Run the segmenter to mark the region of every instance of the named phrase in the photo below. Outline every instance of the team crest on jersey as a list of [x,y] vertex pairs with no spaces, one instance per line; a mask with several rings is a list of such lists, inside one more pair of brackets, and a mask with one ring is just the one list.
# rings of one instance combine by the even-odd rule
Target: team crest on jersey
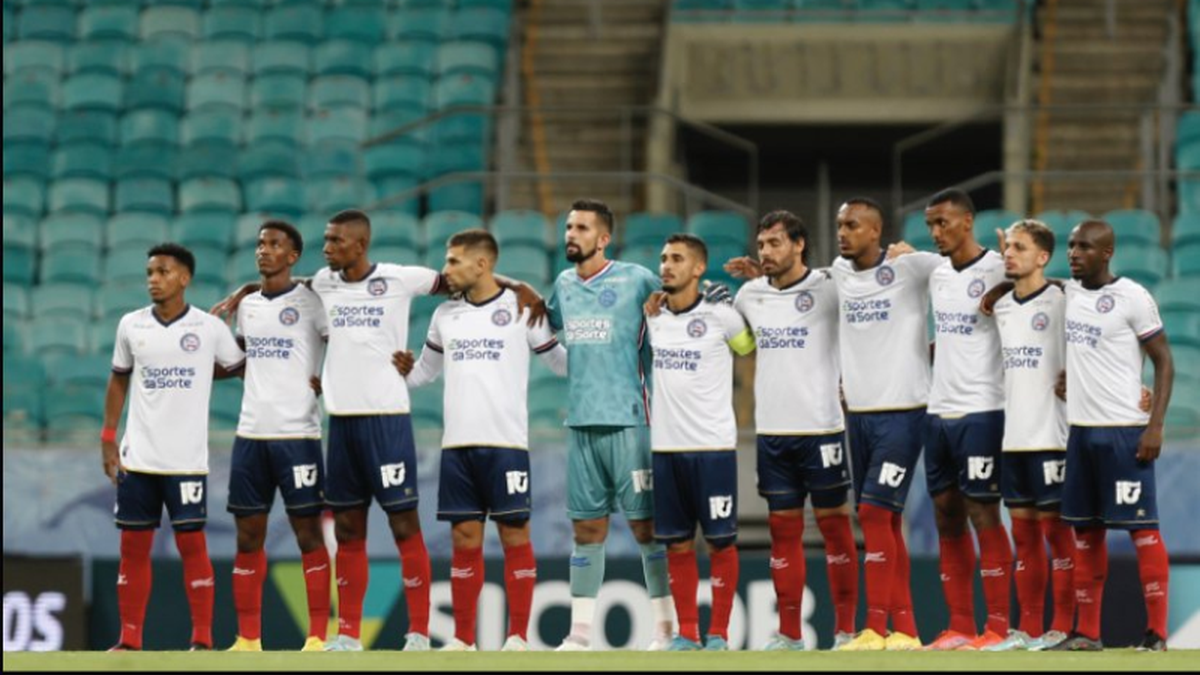
[[970,298],[978,298],[983,295],[986,289],[985,282],[981,279],[976,278],[969,285],[967,291]]
[[194,333],[187,333],[180,338],[180,346],[185,352],[192,353],[197,351],[201,345],[200,337]]
[[606,308],[612,307],[617,302],[617,292],[611,288],[607,287],[600,292],[598,300],[600,305]]
[[381,278],[373,278],[368,283],[368,292],[373,296],[381,296],[385,294],[389,288],[386,280]]
[[701,338],[706,334],[708,329],[707,324],[703,318],[697,318],[688,323],[687,329],[688,335],[693,338]]
[[1111,312],[1115,307],[1115,300],[1113,296],[1106,294],[1097,299],[1096,310],[1101,313],[1105,314]]
[[1038,312],[1032,317],[1031,324],[1032,328],[1036,331],[1043,331],[1050,325],[1050,318],[1045,312]]
[[507,326],[512,320],[512,314],[506,309],[500,308],[495,310],[491,317],[492,321],[496,326],[501,327]]
[[892,284],[895,279],[895,271],[889,266],[884,265],[877,269],[875,275],[876,281],[882,286],[887,286]]
[[300,313],[295,307],[286,307],[280,312],[279,317],[280,322],[285,326],[291,326],[296,324],[300,318]]
[[801,291],[797,296],[795,300],[795,308],[801,313],[807,313],[814,307],[815,301],[811,293],[807,291]]

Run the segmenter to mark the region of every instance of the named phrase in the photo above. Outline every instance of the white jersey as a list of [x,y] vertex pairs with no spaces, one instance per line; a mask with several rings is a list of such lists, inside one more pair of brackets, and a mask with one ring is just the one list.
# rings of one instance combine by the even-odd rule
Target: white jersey
[[653,451],[733,450],[737,444],[737,427],[733,404],[733,356],[729,342],[746,332],[746,324],[741,315],[730,305],[705,303],[701,297],[692,307],[677,314],[666,308],[658,315],[648,319],[649,337],[653,355],[653,397],[651,409],[651,447]]
[[839,327],[840,353],[843,387],[848,409],[853,412],[872,412],[915,409],[927,405],[930,380],[929,354],[926,323],[930,275],[942,261],[941,255],[917,251],[888,261],[883,253],[875,266],[861,270],[856,269],[852,261],[842,258],[836,259],[830,268],[838,290],[840,313]]
[[936,339],[928,413],[951,417],[1004,409],[1004,390],[1000,351],[1000,340],[993,317],[984,316],[979,310],[979,302],[985,292],[1005,281],[1004,260],[998,253],[985,249],[980,255],[961,269],[956,269],[947,257],[933,273],[929,281]]
[[828,270],[810,270],[801,279],[784,288],[776,289],[765,276],[749,282],[738,291],[734,306],[749,323],[755,337],[757,353],[755,376],[756,419],[757,433],[761,435],[808,435],[838,433],[845,429],[838,389],[841,375],[838,359],[838,301],[836,287]]
[[208,419],[214,363],[231,370],[243,364],[244,355],[227,326],[218,318],[189,306],[171,323],[162,323],[150,306],[123,315],[118,327],[111,368],[116,373],[131,374],[131,398],[125,432],[120,444],[120,461],[123,468],[130,471],[161,474],[204,474],[208,472]]
[[1066,353],[1068,422],[1074,426],[1140,426],[1148,423],[1150,414],[1139,409],[1143,356],[1140,344],[1162,332],[1163,327],[1155,301],[1144,287],[1129,279],[1119,277],[1099,289],[1088,290],[1075,280],[1069,281],[1066,290]]
[[406,349],[412,298],[436,292],[440,276],[436,271],[426,268],[377,263],[362,281],[350,282],[328,268],[320,270],[312,281],[312,289],[322,300],[328,320],[329,340],[322,378],[324,402],[330,415],[364,415],[407,414],[410,410],[410,400],[404,378],[396,371],[392,363],[393,353]]
[[239,305],[237,316],[238,335],[244,342],[247,360],[242,406],[237,433],[239,437],[255,439],[321,438],[321,417],[317,397],[310,387],[310,378],[320,373],[328,331],[323,306],[316,294],[302,284],[296,284],[285,292],[271,296],[258,292],[248,295]]
[[565,375],[566,351],[557,341],[547,320],[533,328],[527,327],[527,313],[518,313],[517,295],[511,290],[503,290],[490,300],[476,305],[465,299],[449,301],[440,305],[434,313],[421,359],[409,376],[410,386],[419,386],[435,378],[440,370],[445,370],[443,448],[490,447],[528,448],[527,391],[531,351],[540,354],[553,353],[558,372]]
[[1064,330],[1065,296],[1062,290],[1050,283],[1040,290],[1019,301],[1011,291],[995,303],[994,314],[1000,337],[1005,393],[1005,428],[1002,449],[1008,451],[1066,450],[1067,430],[1065,403],[1054,393],[1058,375],[1064,368],[1065,335]]

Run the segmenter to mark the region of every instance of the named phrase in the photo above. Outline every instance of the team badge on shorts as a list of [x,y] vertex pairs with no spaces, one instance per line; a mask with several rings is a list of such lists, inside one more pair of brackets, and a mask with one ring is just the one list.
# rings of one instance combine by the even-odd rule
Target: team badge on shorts
[[704,319],[700,318],[697,318],[688,323],[687,329],[688,335],[693,338],[702,338],[707,332],[707,325]]
[[600,305],[606,308],[611,307],[617,302],[617,292],[611,288],[604,288],[601,292],[598,299]]
[[200,337],[194,333],[187,333],[180,338],[180,346],[185,352],[192,353],[197,351],[201,345]]
[[374,278],[369,281],[368,286],[368,292],[373,296],[381,296],[385,294],[389,288],[386,280],[381,278]]
[[1115,307],[1115,300],[1112,295],[1105,294],[1098,299],[1096,305],[1096,310],[1101,313],[1104,314],[1111,312]]
[[811,293],[807,291],[802,291],[796,296],[795,303],[795,307],[799,313],[808,313],[814,306],[815,302]]
[[494,325],[501,327],[507,326],[512,321],[512,315],[507,309],[501,308],[496,310],[493,313],[491,318]]
[[978,298],[983,295],[986,289],[985,282],[981,279],[976,278],[970,283],[967,290],[969,298]]
[[1032,328],[1036,331],[1043,331],[1050,325],[1050,318],[1045,312],[1038,312],[1032,317],[1031,324]]
[[882,286],[887,286],[892,284],[895,279],[895,271],[889,266],[885,265],[877,268],[875,275],[876,281]]
[[300,320],[300,314],[298,310],[293,307],[286,307],[279,313],[279,319],[282,325],[287,326],[295,325]]

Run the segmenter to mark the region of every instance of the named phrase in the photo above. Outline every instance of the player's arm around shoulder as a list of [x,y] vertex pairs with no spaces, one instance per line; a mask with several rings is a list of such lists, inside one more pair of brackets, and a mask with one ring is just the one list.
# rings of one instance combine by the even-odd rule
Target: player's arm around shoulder
[[755,350],[756,342],[753,332],[740,312],[730,305],[720,305],[715,309],[724,326],[726,341],[731,350],[739,356],[746,356]]

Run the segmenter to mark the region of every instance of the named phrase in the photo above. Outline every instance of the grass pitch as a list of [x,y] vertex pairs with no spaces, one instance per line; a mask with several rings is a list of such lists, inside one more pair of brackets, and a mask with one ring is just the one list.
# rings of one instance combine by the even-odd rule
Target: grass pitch
[[1192,671],[1200,669],[1200,651],[1177,651],[1165,653],[1140,653],[1126,648],[1096,653],[1072,654],[1048,653],[899,653],[895,652],[853,653],[812,652],[796,653],[735,652],[727,653],[651,653],[637,652],[555,653],[408,653],[381,651],[357,653],[223,653],[152,652],[134,653],[74,652],[40,653],[6,653],[3,658],[3,671],[51,671],[74,670],[122,671],[478,671],[721,671],[989,671]]

